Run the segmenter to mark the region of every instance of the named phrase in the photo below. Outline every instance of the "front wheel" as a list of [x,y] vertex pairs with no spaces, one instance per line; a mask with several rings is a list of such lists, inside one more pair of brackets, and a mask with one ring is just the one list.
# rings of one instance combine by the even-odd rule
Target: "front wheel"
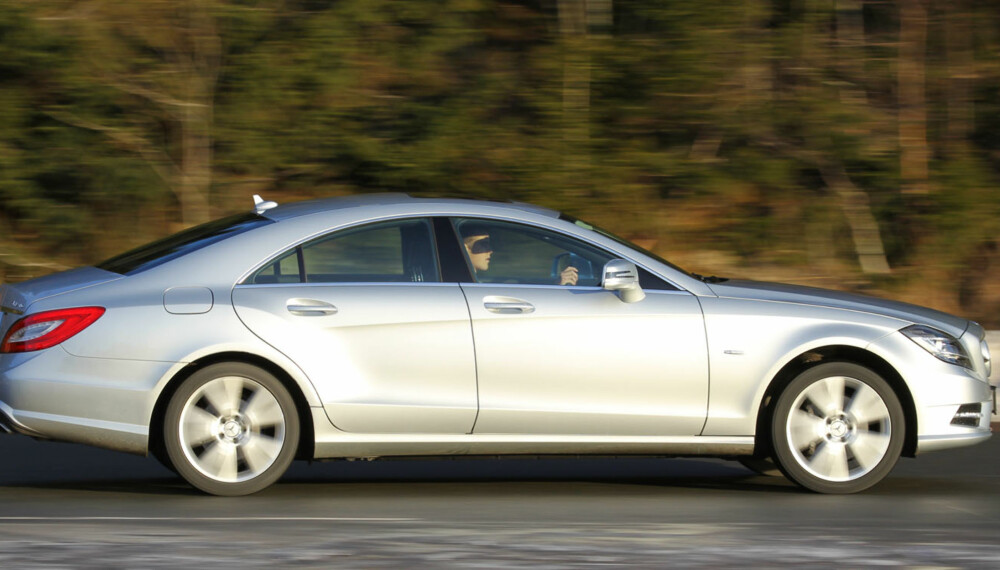
[[164,443],[170,461],[181,476],[196,488],[214,495],[235,496],[251,494],[266,488],[282,476],[294,458],[299,439],[300,425],[294,402],[288,390],[276,377],[257,367],[241,363],[220,363],[199,370],[183,382],[171,399],[165,414]]
[[748,469],[759,475],[773,477],[781,476],[782,474],[775,462],[769,457],[764,457],[748,456],[737,459],[739,463]]
[[903,445],[905,424],[903,410],[898,398],[887,382],[872,370],[855,364],[834,362],[815,366],[796,377],[782,393],[776,405],[772,426],[772,437],[775,458],[784,475],[801,485],[816,492],[841,494],[861,491],[881,481],[891,470],[899,458]]

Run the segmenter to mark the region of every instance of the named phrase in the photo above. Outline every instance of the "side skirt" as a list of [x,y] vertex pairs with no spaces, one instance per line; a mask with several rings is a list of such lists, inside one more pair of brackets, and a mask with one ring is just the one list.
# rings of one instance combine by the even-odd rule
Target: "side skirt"
[[754,448],[754,436],[608,436],[489,434],[357,434],[342,432],[330,426],[324,415],[320,419],[315,416],[324,412],[320,409],[313,409],[316,431],[315,459],[399,457],[403,456],[520,455],[649,455],[672,456],[727,456],[752,455]]

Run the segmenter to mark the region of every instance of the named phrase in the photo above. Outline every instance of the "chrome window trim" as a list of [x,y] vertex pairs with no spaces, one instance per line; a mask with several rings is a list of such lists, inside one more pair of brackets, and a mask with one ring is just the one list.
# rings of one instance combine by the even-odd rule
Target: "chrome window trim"
[[[432,219],[436,217],[457,218],[471,218],[501,221],[559,233],[584,242],[593,247],[605,252],[614,253],[613,258],[626,259],[674,287],[681,293],[695,294],[657,271],[651,269],[646,264],[640,263],[630,256],[621,254],[583,237],[566,232],[561,229],[537,223],[495,214],[465,213],[451,211],[415,214],[410,213],[390,215],[376,219],[366,219],[328,229],[322,232],[317,232],[287,246],[277,253],[270,256],[247,271],[238,278],[234,286],[268,286],[277,284],[252,284],[244,282],[262,267],[272,262],[286,253],[307,243],[337,232],[368,224],[409,219],[425,219],[431,224],[435,250],[437,256],[439,247],[434,236]],[[360,282],[353,282],[349,285],[364,284]],[[302,285],[307,283],[298,283],[293,285]],[[552,286],[565,288],[570,286]],[[436,260],[440,267],[440,259]],[[647,292],[661,290],[646,290]],[[558,217],[552,219],[559,221]]]
[[[234,286],[255,285],[274,285],[245,283],[262,268],[296,249],[308,243],[330,237],[337,232],[344,231],[363,226],[409,219],[416,220],[425,220],[429,226],[431,237],[431,243],[435,256],[435,261],[440,272],[440,260],[438,256],[438,248],[432,219],[436,216],[432,214],[402,214],[383,217],[376,219],[368,219],[311,234],[307,237],[287,246],[277,253],[270,256],[247,271],[238,278]],[[361,282],[350,282],[350,284],[363,283]],[[300,286],[307,283],[295,283]]]
[[371,286],[459,286],[459,283],[449,282],[405,282],[393,281],[391,282],[307,282],[285,283],[239,283],[234,286],[234,289],[247,288],[258,288],[277,287],[281,288],[294,287],[346,287]]
[[600,291],[605,290],[599,286],[585,286],[569,285],[547,284],[511,283],[474,282],[466,283],[464,282],[459,284],[464,287],[476,288],[489,287],[493,287],[533,289],[552,289],[563,290],[570,289],[580,291]]
[[[256,288],[326,287],[388,286],[397,287],[417,286],[422,287],[455,287],[484,288],[489,287],[494,288],[498,287],[528,289],[545,289],[570,290],[582,292],[589,291],[604,291],[603,287],[595,286],[578,286],[547,284],[480,283],[434,282],[351,282],[317,283],[238,283],[233,289]],[[669,295],[694,295],[686,290],[679,290],[645,290],[646,294]]]
[[[464,283],[460,283],[461,287],[480,288],[488,287],[493,288],[499,287],[510,288],[533,289],[547,289],[585,291],[605,291],[604,287],[596,286],[583,286],[569,285],[547,284],[494,283]],[[661,290],[655,289],[643,290],[648,294],[673,294],[692,295],[694,294],[684,289],[674,290]]]
[[[611,259],[625,259],[671,285],[681,292],[689,293],[691,292],[658,272],[651,269],[644,264],[636,262],[633,258],[619,254],[618,252],[610,251],[604,246],[582,237],[565,232],[560,229],[542,225],[532,222],[493,215],[471,214],[446,214],[448,218],[482,219],[501,221],[559,233],[571,239],[581,241],[601,251],[613,254]],[[552,285],[556,287],[571,287],[563,285]],[[481,284],[477,281],[472,284]],[[538,286],[549,286],[547,285],[534,285]]]

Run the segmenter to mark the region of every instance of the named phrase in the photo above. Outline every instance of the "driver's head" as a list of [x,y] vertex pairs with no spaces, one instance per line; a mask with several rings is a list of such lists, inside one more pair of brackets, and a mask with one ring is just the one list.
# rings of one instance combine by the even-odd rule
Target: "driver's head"
[[476,271],[484,271],[488,270],[493,250],[490,241],[489,229],[484,226],[477,224],[465,224],[460,227],[460,232],[471,263]]

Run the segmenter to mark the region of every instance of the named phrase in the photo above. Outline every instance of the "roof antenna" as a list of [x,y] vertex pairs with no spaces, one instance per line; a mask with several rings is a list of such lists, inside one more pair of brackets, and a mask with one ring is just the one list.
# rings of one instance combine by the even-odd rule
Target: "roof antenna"
[[274,208],[278,206],[277,202],[271,201],[266,201],[259,195],[254,194],[253,196],[255,208],[257,214],[262,214],[266,211],[270,209]]

